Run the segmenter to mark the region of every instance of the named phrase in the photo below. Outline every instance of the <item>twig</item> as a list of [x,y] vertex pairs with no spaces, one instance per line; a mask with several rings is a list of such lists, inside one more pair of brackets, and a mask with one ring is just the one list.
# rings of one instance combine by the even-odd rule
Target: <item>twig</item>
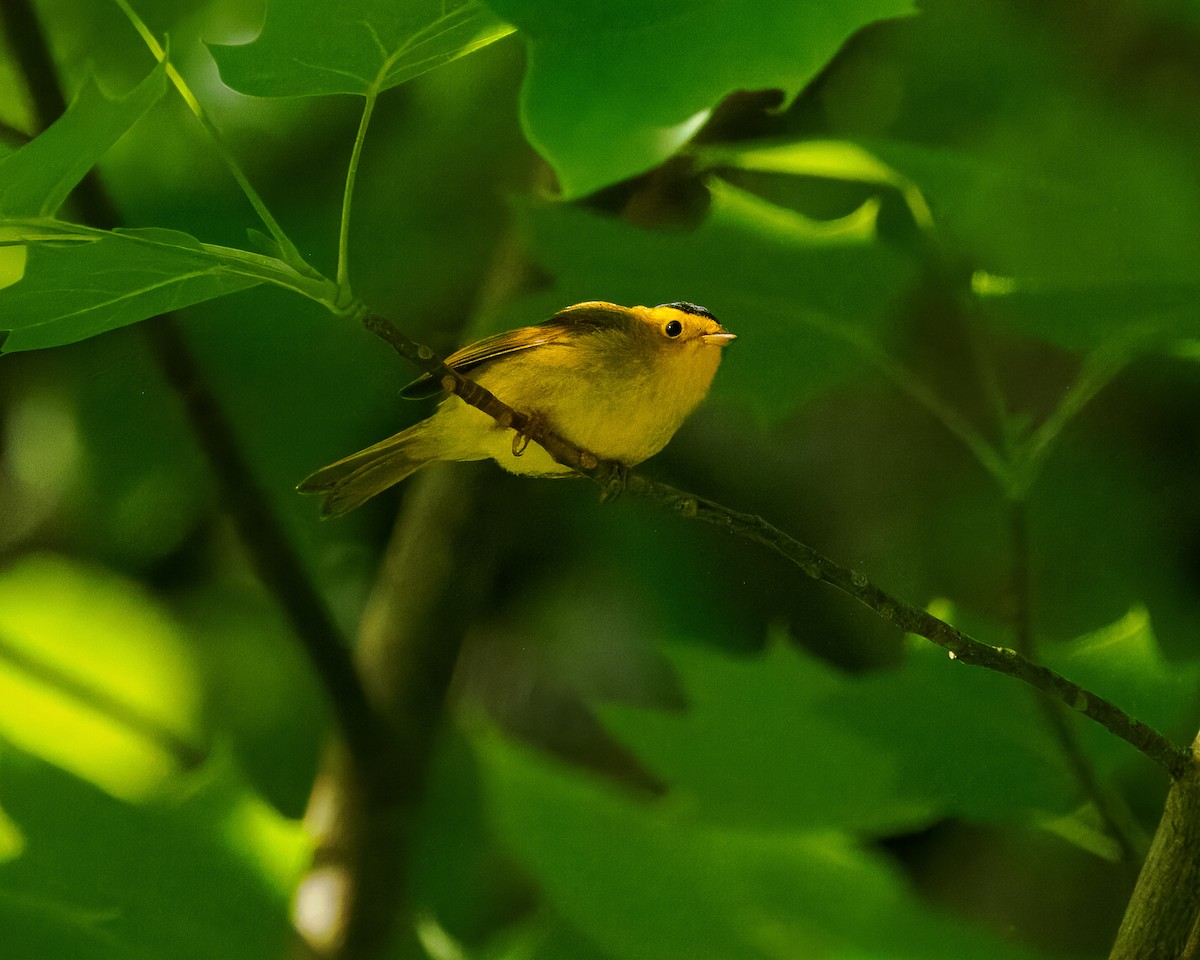
[[366,314],[362,320],[366,327],[431,376],[447,391],[544,447],[556,461],[573,468],[602,486],[610,494],[616,487],[627,494],[670,507],[681,516],[713,524],[768,547],[796,564],[805,574],[847,593],[904,631],[917,634],[945,648],[954,659],[1014,677],[1093,720],[1143,753],[1176,779],[1188,771],[1192,755],[1149,726],[1129,716],[1116,705],[1009,648],[994,647],[976,640],[923,610],[884,591],[861,574],[846,569],[757,516],[736,511],[722,504],[637,475],[626,475],[624,466],[604,461],[551,432],[446,365],[431,349],[410,339],[385,318]]

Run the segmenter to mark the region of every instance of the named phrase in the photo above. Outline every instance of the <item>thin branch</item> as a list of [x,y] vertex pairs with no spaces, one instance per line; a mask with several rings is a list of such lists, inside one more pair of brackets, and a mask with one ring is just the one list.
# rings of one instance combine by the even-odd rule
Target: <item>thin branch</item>
[[954,659],[1014,677],[1083,714],[1134,746],[1174,777],[1181,775],[1190,761],[1188,752],[1145,724],[1127,715],[1118,706],[1010,649],[984,644],[923,610],[884,591],[861,574],[847,570],[754,515],[741,513],[717,503],[641,477],[630,477],[629,490],[637,496],[675,508],[682,516],[711,523],[764,545],[792,561],[809,576],[842,590],[906,632],[918,634],[946,649]]
[[796,564],[805,574],[847,593],[904,631],[917,634],[945,648],[954,659],[1014,677],[1087,716],[1149,757],[1173,778],[1181,777],[1190,765],[1190,753],[1107,700],[1012,650],[984,644],[919,608],[884,591],[861,574],[846,569],[757,516],[736,511],[721,504],[636,475],[628,475],[622,465],[604,461],[549,431],[451,368],[429,348],[405,336],[387,318],[364,314],[363,324],[440,384],[442,388],[542,446],[556,461],[573,468],[604,487],[607,494],[621,492],[672,508],[681,516],[710,523],[768,547]]

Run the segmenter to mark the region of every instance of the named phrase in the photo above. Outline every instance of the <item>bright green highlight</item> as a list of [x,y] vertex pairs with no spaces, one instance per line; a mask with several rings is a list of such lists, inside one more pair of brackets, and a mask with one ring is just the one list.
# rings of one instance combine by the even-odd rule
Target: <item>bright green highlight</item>
[[28,257],[28,252],[26,246],[0,246],[0,290],[20,281],[24,275]]
[[178,627],[141,588],[118,576],[49,556],[26,559],[0,573],[0,734],[22,749],[42,757],[122,798],[139,799],[199,754],[199,699],[195,672]]
[[247,790],[231,796],[222,824],[223,839],[229,850],[252,860],[257,872],[279,897],[285,899],[291,896],[297,881],[310,866],[314,840],[307,835],[301,822],[285,817],[258,795]]
[[704,166],[731,167],[745,170],[851,181],[887,187],[898,192],[904,200],[918,226],[924,231],[932,231],[935,227],[932,213],[919,188],[913,181],[881,161],[859,145],[847,141],[809,140],[767,144],[754,144],[699,149],[698,158]]
[[0,806],[0,863],[10,860],[20,855],[25,850],[25,840],[20,830],[4,810]]
[[237,91],[256,96],[283,97],[378,93],[473,52],[511,33],[513,29],[476,0],[352,0],[332,5],[321,0],[269,0],[264,28],[256,40],[246,45],[212,45],[210,49],[219,66],[223,81]]
[[914,9],[909,0],[853,0],[833,5],[814,0],[768,0],[749,7],[720,0],[657,0],[610,3],[586,16],[579,7],[556,0],[490,0],[492,8],[523,31],[529,46],[529,63],[522,93],[522,122],[529,141],[555,168],[564,198],[573,199],[656,166],[680,149],[724,97],[737,90],[781,89],[790,101],[818,74],[850,36],[874,20],[911,15]]

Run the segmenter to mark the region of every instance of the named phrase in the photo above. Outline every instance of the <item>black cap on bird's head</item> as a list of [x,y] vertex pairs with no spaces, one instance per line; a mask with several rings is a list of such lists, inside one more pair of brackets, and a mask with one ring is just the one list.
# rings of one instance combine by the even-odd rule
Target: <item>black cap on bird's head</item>
[[672,308],[682,312],[715,320],[717,319],[708,309],[702,306],[688,302],[680,301],[660,304],[655,308],[662,307]]

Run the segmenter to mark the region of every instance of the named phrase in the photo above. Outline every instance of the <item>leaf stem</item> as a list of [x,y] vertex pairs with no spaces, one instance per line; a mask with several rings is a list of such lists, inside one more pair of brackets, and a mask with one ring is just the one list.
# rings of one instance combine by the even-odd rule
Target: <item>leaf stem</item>
[[814,313],[806,313],[801,316],[802,321],[827,335],[839,339],[855,349],[899,388],[941,423],[945,429],[962,442],[984,469],[1004,488],[1010,483],[1011,466],[1001,453],[955,409],[946,403],[914,373],[871,340],[865,333]]
[[1010,497],[1023,497],[1036,480],[1054,443],[1065,428],[1120,372],[1129,363],[1130,355],[1127,344],[1124,340],[1099,347],[1087,356],[1079,376],[1055,409],[1016,449],[1016,470],[1009,493]]
[[359,165],[367,131],[378,96],[378,81],[365,93],[363,109],[347,169],[340,220],[336,282],[344,290],[349,290],[349,236],[354,189]]
[[269,210],[243,170],[222,135],[174,65],[169,61],[167,52],[126,0],[113,0],[130,21],[157,60],[165,63],[168,76],[184,101],[209,136],[222,160],[228,168],[238,185],[281,250],[287,263],[303,275],[316,279],[323,277],[305,259]]

